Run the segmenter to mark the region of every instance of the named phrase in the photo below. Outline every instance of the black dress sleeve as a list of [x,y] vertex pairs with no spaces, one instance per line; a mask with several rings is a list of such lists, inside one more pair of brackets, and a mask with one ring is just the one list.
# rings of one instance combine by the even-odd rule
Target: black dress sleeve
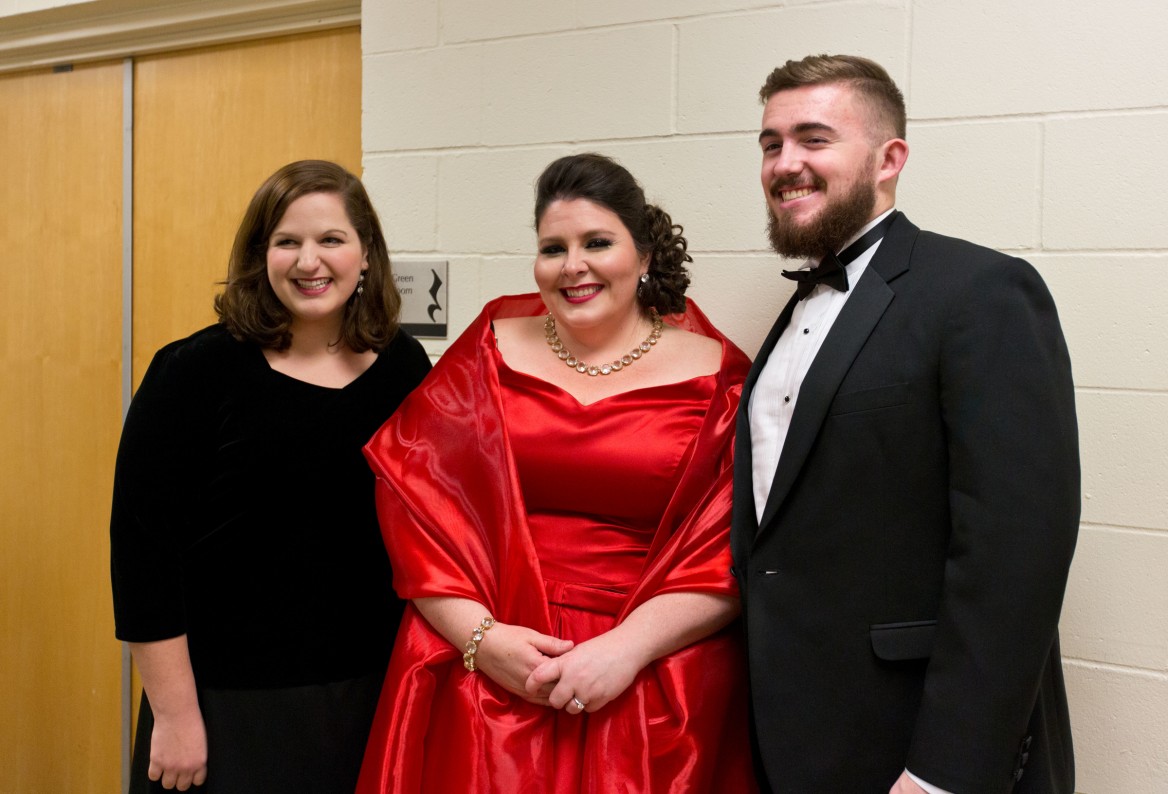
[[111,519],[111,567],[116,633],[118,639],[141,642],[165,639],[186,633],[186,620],[183,596],[181,553],[191,498],[189,492],[197,486],[193,473],[198,470],[200,456],[196,446],[202,415],[209,409],[201,398],[189,356],[183,356],[177,343],[158,351],[133,399],[125,421],[116,460]]

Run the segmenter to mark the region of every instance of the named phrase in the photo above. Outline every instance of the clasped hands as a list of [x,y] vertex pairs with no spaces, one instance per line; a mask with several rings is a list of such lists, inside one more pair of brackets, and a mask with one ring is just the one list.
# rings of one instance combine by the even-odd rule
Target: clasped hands
[[635,650],[619,636],[619,627],[579,644],[540,633],[526,627],[497,623],[480,647],[477,656],[477,668],[510,692],[534,704],[565,710],[572,714],[597,711],[623,692],[648,661],[640,662]]

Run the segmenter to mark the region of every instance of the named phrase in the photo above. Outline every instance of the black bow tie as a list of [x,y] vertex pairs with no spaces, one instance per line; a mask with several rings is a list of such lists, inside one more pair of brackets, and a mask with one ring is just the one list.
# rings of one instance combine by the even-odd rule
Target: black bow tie
[[893,212],[849,246],[837,255],[829,252],[815,268],[792,271],[782,271],[782,276],[797,282],[797,299],[801,300],[811,293],[817,284],[823,284],[842,292],[847,292],[849,288],[846,266],[883,237],[888,227],[897,214]]
[[796,289],[800,301],[811,293],[817,284],[824,284],[842,292],[848,292],[849,286],[845,266],[835,254],[829,253],[815,268],[792,271],[782,270],[782,276],[797,282]]

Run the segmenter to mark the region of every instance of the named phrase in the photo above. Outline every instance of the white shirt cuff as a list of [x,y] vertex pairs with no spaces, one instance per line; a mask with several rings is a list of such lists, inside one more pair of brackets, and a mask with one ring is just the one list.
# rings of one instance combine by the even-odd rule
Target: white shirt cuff
[[916,776],[910,771],[906,769],[905,771],[908,776],[909,777],[929,794],[954,794],[929,783]]

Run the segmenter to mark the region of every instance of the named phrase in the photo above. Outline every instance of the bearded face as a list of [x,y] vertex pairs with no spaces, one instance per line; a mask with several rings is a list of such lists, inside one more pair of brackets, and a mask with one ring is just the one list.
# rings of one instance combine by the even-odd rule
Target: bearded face
[[[830,252],[836,252],[873,217],[876,200],[876,187],[870,164],[863,164],[846,184],[832,184],[817,174],[793,176],[775,180],[768,190],[768,218],[767,233],[773,250],[781,256],[794,259],[820,257]],[[821,194],[825,199],[821,207],[807,218],[784,209],[784,195],[790,198],[807,189],[808,182],[812,191]]]
[[887,155],[886,138],[881,134],[880,123],[846,84],[829,83],[776,91],[766,102],[759,137],[762,159],[760,177],[769,210],[768,235],[775,251],[786,258],[813,258],[838,249],[892,202],[883,200],[879,180],[890,178],[883,168]]

